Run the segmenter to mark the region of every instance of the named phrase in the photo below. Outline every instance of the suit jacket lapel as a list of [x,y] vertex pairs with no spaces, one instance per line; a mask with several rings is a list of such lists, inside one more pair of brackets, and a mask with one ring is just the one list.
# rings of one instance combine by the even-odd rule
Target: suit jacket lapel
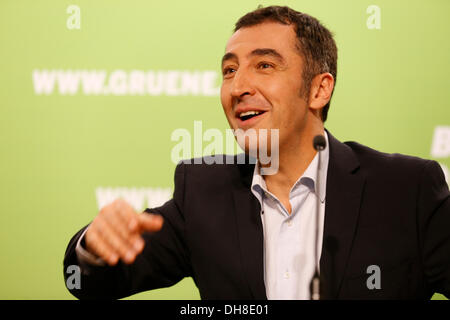
[[233,194],[240,249],[240,254],[246,280],[252,297],[259,300],[267,299],[265,290],[264,277],[263,244],[264,246],[263,229],[260,214],[260,205],[258,201],[252,193],[250,188],[253,174],[254,165],[239,165],[239,177],[233,183]]
[[330,154],[327,177],[325,214],[322,252],[320,262],[320,266],[322,286],[322,299],[337,299],[349,257],[356,229],[360,206],[361,198],[365,182],[365,178],[359,168],[359,162],[351,148],[335,139],[330,133],[328,133],[329,141]]

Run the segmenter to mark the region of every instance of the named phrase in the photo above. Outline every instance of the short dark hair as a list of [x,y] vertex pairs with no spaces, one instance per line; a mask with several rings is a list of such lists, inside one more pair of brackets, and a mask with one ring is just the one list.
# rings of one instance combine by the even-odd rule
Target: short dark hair
[[[336,83],[337,67],[337,48],[332,33],[315,18],[304,13],[296,11],[286,6],[277,6],[261,7],[248,13],[240,18],[235,25],[235,32],[240,29],[246,27],[254,26],[268,21],[272,21],[287,25],[294,24],[298,42],[297,47],[305,62],[302,74],[303,84],[301,92],[302,95],[309,95],[312,80],[317,74],[329,72],[333,77]],[[323,122],[326,122],[330,101],[322,109],[321,117]]]

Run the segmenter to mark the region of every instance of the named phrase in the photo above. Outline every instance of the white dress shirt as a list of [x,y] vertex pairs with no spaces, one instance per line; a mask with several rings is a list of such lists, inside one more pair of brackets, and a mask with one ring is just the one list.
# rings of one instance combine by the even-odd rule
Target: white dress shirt
[[[317,154],[303,174],[295,183],[289,193],[289,199],[292,210],[290,215],[279,199],[267,190],[265,180],[259,173],[259,167],[256,163],[251,188],[252,192],[261,204],[261,216],[264,233],[264,271],[267,299],[310,299],[310,284],[316,265],[314,252],[316,240],[317,183],[319,186],[320,198],[317,258],[320,259],[323,234],[323,229],[325,206],[326,183],[329,155],[329,148],[321,152],[320,181],[317,182],[318,164],[319,158]],[[326,131],[324,135],[328,146],[328,139]]]

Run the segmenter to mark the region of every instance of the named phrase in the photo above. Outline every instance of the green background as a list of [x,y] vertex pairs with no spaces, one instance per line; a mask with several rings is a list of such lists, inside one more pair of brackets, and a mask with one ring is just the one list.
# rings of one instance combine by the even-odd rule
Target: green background
[[[49,95],[37,95],[33,88],[32,71],[36,69],[145,70],[220,70],[219,63],[236,19],[261,4],[287,5],[316,17],[334,32],[339,50],[337,85],[326,126],[341,141],[354,140],[385,152],[396,152],[429,158],[434,129],[438,125],[450,126],[449,54],[450,2],[446,0],[294,1],[138,1],[134,0],[4,1],[0,3],[0,245],[1,256],[0,277],[0,299],[73,299],[64,286],[62,260],[68,242],[75,232],[92,220],[98,211],[94,189],[100,186],[173,187],[173,172],[175,165],[170,161],[171,150],[175,144],[169,137],[176,128],[186,128],[193,132],[193,120],[203,120],[203,129],[213,128],[226,129],[227,125],[218,97],[192,96],[70,95],[61,95],[57,91]],[[186,279],[173,287],[139,294],[130,298],[161,299],[199,299],[199,294],[191,279]],[[369,30],[366,25],[368,5],[378,5],[381,10],[381,30]],[[70,30],[65,26],[69,15],[66,10],[73,3],[81,8],[81,30]],[[435,159],[450,168],[450,158]]]

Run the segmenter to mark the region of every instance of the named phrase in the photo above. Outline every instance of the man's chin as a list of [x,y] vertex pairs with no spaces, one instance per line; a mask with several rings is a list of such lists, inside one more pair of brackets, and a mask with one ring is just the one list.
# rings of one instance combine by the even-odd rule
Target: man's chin
[[[272,143],[266,143],[266,141],[258,141],[255,143],[251,143],[250,140],[245,140],[245,143],[241,142],[238,139],[237,142],[240,148],[248,155],[252,157],[258,158],[262,155],[271,157],[270,156],[273,154],[278,154],[278,150],[272,150]],[[277,145],[278,144],[273,144],[276,149]],[[267,141],[271,142],[270,140]]]
[[241,147],[241,148],[245,153],[246,154],[249,156],[257,159],[258,157],[259,152],[258,148],[251,148],[247,146],[244,148]]

